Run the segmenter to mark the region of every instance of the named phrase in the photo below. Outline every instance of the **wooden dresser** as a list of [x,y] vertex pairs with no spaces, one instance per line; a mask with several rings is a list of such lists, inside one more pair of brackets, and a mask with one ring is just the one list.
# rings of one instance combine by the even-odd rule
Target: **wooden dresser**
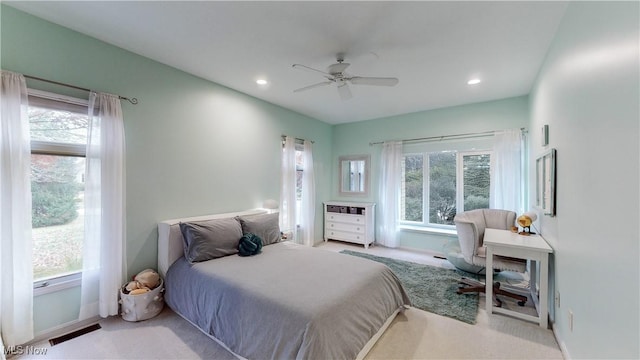
[[375,226],[374,222],[375,216],[375,203],[330,201],[324,203],[324,241],[331,239],[361,244],[366,248],[375,241]]

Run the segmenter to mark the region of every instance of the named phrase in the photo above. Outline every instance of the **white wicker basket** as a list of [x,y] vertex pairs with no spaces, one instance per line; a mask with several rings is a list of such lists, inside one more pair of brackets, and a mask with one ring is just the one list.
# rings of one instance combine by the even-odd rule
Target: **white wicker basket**
[[163,281],[161,278],[159,285],[155,288],[147,293],[135,295],[125,294],[123,291],[125,284],[120,291],[121,314],[123,319],[127,321],[142,321],[154,317],[162,311],[164,304],[162,293],[164,290]]

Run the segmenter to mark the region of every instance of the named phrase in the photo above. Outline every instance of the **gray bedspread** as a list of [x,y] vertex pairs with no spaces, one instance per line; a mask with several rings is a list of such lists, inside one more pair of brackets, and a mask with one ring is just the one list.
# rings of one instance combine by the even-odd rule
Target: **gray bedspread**
[[168,270],[165,281],[167,304],[175,311],[223,343],[236,354],[249,359],[353,359],[390,316],[399,308],[411,304],[401,284],[392,271],[384,265],[370,260],[284,242],[263,247],[262,254],[248,257],[233,255],[190,265],[181,257]]

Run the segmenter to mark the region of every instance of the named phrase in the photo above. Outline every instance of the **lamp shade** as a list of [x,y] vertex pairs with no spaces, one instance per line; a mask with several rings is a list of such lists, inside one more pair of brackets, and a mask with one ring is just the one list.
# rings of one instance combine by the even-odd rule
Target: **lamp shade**
[[273,199],[268,199],[263,202],[263,207],[267,209],[278,209],[279,207],[279,202]]

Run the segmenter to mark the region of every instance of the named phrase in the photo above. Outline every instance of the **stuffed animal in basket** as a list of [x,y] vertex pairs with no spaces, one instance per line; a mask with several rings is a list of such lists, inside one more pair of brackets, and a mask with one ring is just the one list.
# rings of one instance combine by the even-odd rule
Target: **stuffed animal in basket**
[[162,311],[164,303],[162,293],[164,290],[162,280],[156,271],[151,269],[145,269],[134,276],[132,281],[126,284],[121,288],[120,301],[122,318],[127,321],[139,321],[148,319],[153,317]]
[[145,269],[134,276],[132,281],[131,281],[124,287],[124,291],[126,294],[133,295],[143,294],[152,290],[158,286],[160,281],[159,274],[155,270],[151,269]]

